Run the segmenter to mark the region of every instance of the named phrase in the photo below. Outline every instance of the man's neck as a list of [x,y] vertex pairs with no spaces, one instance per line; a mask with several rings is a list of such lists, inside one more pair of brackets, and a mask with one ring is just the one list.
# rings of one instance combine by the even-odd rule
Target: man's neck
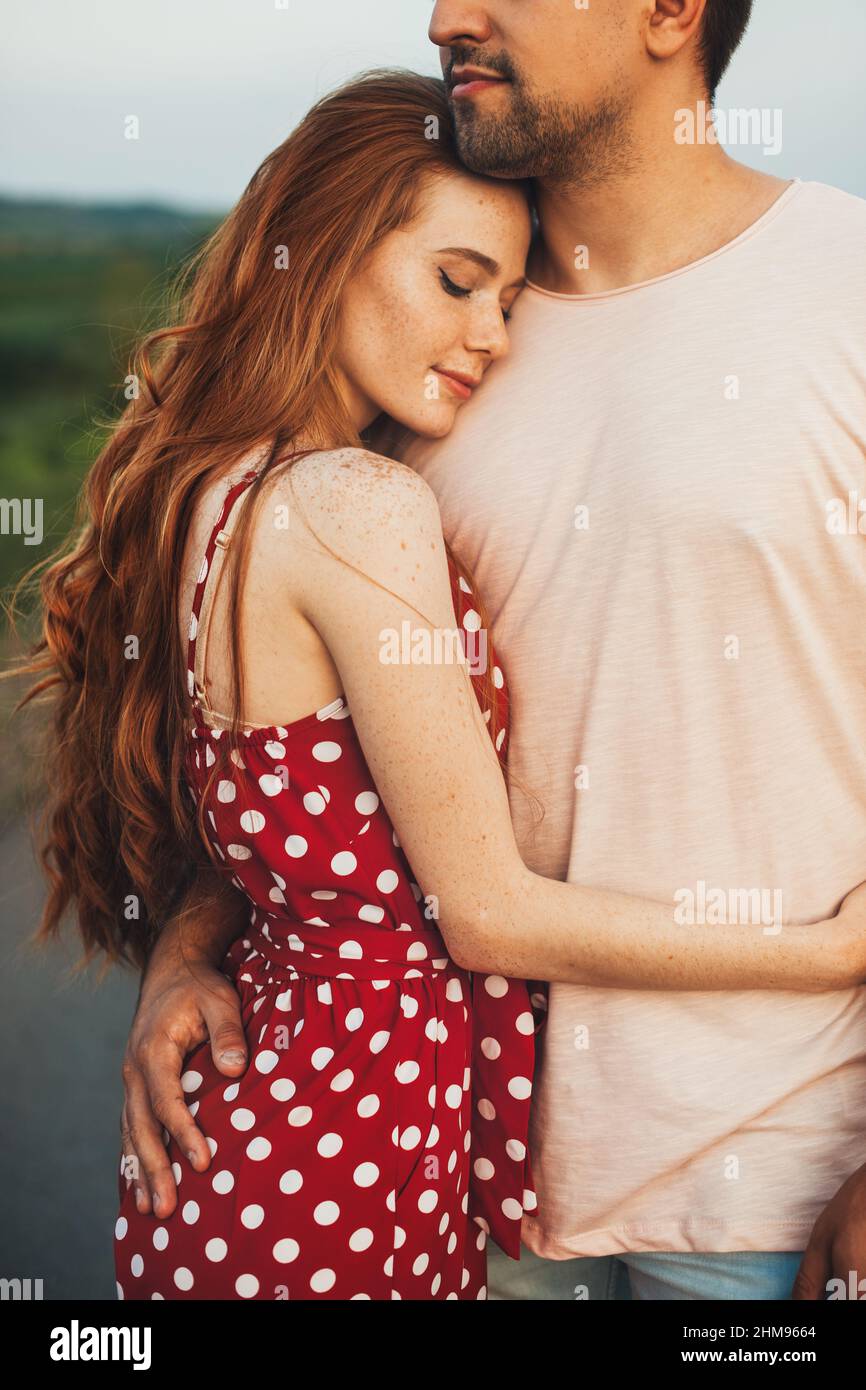
[[536,181],[535,189],[540,231],[529,254],[528,279],[546,289],[563,294],[591,294],[637,284],[691,264],[727,244],[761,217],[785,191],[785,181],[751,169],[731,159],[717,143],[676,144],[670,104],[654,114],[642,113],[638,121],[621,170],[590,186]]

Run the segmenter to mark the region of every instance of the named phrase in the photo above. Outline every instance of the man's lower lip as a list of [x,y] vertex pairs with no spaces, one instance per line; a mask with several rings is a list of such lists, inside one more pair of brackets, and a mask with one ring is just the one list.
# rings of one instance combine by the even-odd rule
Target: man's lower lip
[[459,381],[445,373],[440,371],[439,374],[460,397],[467,400],[472,394],[472,388]]
[[504,79],[477,79],[458,83],[452,89],[452,97],[461,97],[471,95],[493,87],[505,85]]

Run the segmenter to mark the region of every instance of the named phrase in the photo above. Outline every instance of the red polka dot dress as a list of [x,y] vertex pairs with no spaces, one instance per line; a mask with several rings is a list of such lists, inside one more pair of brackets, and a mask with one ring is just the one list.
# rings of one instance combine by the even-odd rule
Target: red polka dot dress
[[[206,587],[230,541],[234,503],[257,475],[253,469],[230,487],[201,565],[190,624],[189,675],[192,708],[186,775],[193,798],[204,805],[209,837],[251,905],[249,929],[231,945],[222,967],[239,991],[251,1062],[242,1078],[232,1081],[216,1072],[206,1043],[185,1058],[182,1089],[213,1154],[208,1172],[196,1173],[172,1139],[167,1147],[178,1187],[178,1206],[168,1219],[138,1213],[121,1164],[114,1247],[118,1296],[126,1299],[393,1300],[484,1299],[487,1234],[517,1258],[522,1214],[536,1206],[526,1146],[536,1027],[526,982],[469,973],[450,961],[429,900],[416,882],[374,784],[344,698],[285,726],[245,729],[233,751],[223,729],[204,723],[198,635]],[[451,565],[455,611],[466,632],[478,626],[470,588]],[[505,757],[507,694],[495,669],[502,720],[498,752]]]

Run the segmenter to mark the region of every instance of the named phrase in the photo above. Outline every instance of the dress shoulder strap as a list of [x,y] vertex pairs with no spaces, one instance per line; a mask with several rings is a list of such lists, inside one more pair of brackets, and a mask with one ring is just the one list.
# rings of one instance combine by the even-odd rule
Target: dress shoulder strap
[[241,510],[234,505],[257,478],[261,468],[250,468],[229,488],[217,521],[211,531],[198,574],[192,601],[188,633],[188,687],[197,726],[205,726],[204,713],[208,711],[205,666],[208,636],[214,599],[226,553]]

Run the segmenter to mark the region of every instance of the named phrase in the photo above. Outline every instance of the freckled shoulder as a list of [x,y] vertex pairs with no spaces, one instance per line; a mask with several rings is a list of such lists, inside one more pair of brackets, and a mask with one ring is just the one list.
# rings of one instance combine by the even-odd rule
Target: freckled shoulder
[[311,498],[318,496],[334,500],[338,504],[348,503],[353,504],[362,503],[368,495],[378,502],[384,493],[395,501],[404,493],[407,501],[414,497],[433,497],[432,491],[427,483],[408,465],[364,449],[348,447],[342,449],[322,451],[301,458],[288,469],[280,469],[275,473],[274,484],[276,488],[291,475],[291,482]]
[[357,564],[362,563],[367,570],[372,553],[411,549],[441,542],[441,520],[435,495],[427,483],[408,465],[362,449],[347,448],[311,454],[276,472],[268,484],[267,510],[282,507],[290,521],[297,517],[308,540],[314,535]]

